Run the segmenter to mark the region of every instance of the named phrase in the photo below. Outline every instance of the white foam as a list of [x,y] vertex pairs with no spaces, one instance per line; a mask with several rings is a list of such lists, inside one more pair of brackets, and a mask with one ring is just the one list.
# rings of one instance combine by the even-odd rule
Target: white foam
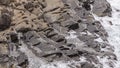
[[69,31],[71,32],[67,32],[70,34],[67,36],[66,35],[66,39],[76,38],[78,37],[74,34],[77,32],[73,31]]
[[[80,62],[71,61],[67,62],[60,61],[56,62],[48,63],[44,60],[34,55],[36,54],[32,53],[33,52],[29,49],[28,48],[26,44],[25,45],[23,41],[21,41],[22,45],[22,47],[21,45],[19,50],[23,52],[27,55],[29,63],[29,68],[70,68],[70,65],[74,63],[73,67],[74,66],[78,64],[79,65],[78,63]],[[83,58],[82,60],[84,60]],[[74,68],[76,68],[75,66]]]
[[101,64],[102,62],[103,68],[113,68],[109,66],[109,59],[108,61],[107,57],[100,58],[102,57],[97,56],[98,59]]
[[[106,17],[108,16],[104,17],[98,17],[95,15],[94,14],[95,19],[100,21],[103,26],[108,33],[109,37],[108,38],[109,43],[113,46],[115,51],[114,52],[117,57],[118,60],[117,61],[115,64],[114,68],[120,68],[120,11],[119,13],[120,7],[120,0],[107,0],[110,4],[112,7],[112,17]],[[102,59],[101,63],[102,62],[104,65],[106,61],[109,61],[106,59]],[[111,68],[106,65],[104,67],[105,68]],[[111,21],[113,25],[110,24],[110,20]]]
[[[24,44],[21,40],[22,46],[20,46],[20,51],[24,52],[28,57],[29,64],[29,68],[69,68],[67,65],[67,63],[59,62],[55,62],[51,64],[49,64],[40,58],[34,55],[31,50],[28,49],[26,44]],[[56,65],[56,66],[55,67],[55,65]]]

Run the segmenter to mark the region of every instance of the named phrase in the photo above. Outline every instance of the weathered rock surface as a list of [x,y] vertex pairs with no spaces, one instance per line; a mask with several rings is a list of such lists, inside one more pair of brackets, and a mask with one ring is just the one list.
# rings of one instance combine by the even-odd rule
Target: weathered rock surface
[[10,27],[12,20],[10,13],[7,9],[3,9],[1,12],[0,21],[0,31],[4,30]]
[[[110,16],[111,14],[112,8],[111,10],[110,5],[106,0],[95,0],[93,6],[93,13],[94,13],[99,16],[107,16],[105,15]],[[98,7],[98,5],[99,5],[99,6]]]
[[[0,68],[29,68],[35,62],[33,56],[43,60],[49,64],[53,62],[60,61],[66,61],[64,62],[71,61],[75,61],[79,63],[79,66],[69,66],[72,68],[77,68],[75,67],[81,68],[103,68],[99,61],[98,57],[103,57],[107,56],[112,60],[116,60],[116,57],[113,52],[113,48],[110,46],[108,41],[107,40],[108,35],[107,34],[105,30],[99,21],[96,21],[91,13],[93,13],[99,16],[110,16],[111,12],[111,9],[109,3],[105,0],[28,0],[20,0],[22,1],[16,0],[0,0],[0,52]],[[83,57],[87,60],[83,62],[80,58]],[[103,51],[102,47],[103,48],[109,49],[105,51]],[[32,57],[31,58],[31,53],[33,53]],[[100,66],[96,67],[96,65]]]

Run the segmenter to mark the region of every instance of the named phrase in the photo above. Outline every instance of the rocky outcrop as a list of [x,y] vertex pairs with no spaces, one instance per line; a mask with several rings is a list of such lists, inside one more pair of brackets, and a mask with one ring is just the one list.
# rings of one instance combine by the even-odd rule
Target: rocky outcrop
[[[33,53],[35,57],[45,60],[42,62],[47,62],[48,64],[52,63],[56,61],[62,61],[69,62],[74,61],[79,63],[79,66],[74,66],[74,68],[76,67],[81,68],[103,68],[100,62],[99,61],[98,57],[103,57],[107,56],[111,60],[116,60],[116,56],[113,53],[113,49],[109,44],[107,40],[108,35],[105,30],[102,26],[100,22],[95,20],[92,14],[93,13],[99,16],[110,16],[111,12],[110,4],[106,2],[108,1],[102,0],[51,0],[28,0],[30,1],[25,0],[21,0],[21,1],[17,0],[11,1],[1,0],[0,3],[0,9],[1,13],[0,18],[0,35],[1,39],[0,40],[0,64],[1,68],[7,68],[5,67],[14,68],[18,68],[16,67],[25,68],[31,68],[30,66],[32,65],[31,62],[34,63],[32,59],[30,54]],[[24,52],[24,48],[21,47],[26,47],[30,52],[26,50]],[[79,58],[83,58],[82,57],[86,58],[84,62]],[[72,68],[70,64],[68,66]],[[106,49],[108,50],[103,50]]]
[[111,12],[112,10],[109,3],[105,0],[95,0],[93,6],[93,13],[94,13],[99,16],[111,16]]

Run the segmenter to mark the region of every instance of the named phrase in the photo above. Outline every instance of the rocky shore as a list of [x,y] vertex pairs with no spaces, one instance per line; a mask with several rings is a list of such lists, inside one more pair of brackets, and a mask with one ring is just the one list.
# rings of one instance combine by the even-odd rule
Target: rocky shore
[[[109,43],[107,39],[108,35],[107,33],[99,21],[95,21],[94,14],[100,17],[107,16],[111,16],[111,12],[112,10],[110,4],[105,0],[0,0],[0,68],[65,68],[63,67],[59,67],[56,65],[61,65],[56,62],[61,62],[66,63],[67,67],[66,68],[103,68],[103,64],[101,64],[100,59],[106,57],[111,61],[112,59],[113,61],[117,60],[116,55],[114,55],[114,49]],[[113,62],[109,62],[108,64],[112,67],[113,67]],[[43,64],[47,66],[48,64],[48,67],[43,67]],[[53,67],[49,66],[51,66],[53,62]],[[110,24],[112,25],[111,21]]]

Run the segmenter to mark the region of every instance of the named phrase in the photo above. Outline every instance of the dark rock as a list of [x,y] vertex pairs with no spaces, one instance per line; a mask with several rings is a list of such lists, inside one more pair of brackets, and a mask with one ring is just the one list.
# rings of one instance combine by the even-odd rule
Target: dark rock
[[11,20],[11,16],[7,13],[2,13],[0,17],[0,31],[2,31],[9,28],[11,24],[12,18]]
[[112,25],[114,24],[110,21],[109,20],[110,25]]
[[80,55],[84,54],[84,51],[78,51],[79,56]]
[[44,30],[44,34],[47,36],[49,36],[49,33],[53,32],[54,34],[54,29],[50,28],[48,28]]
[[82,63],[81,64],[81,68],[95,68],[93,64],[86,62]]
[[57,42],[58,43],[65,44],[67,41],[64,36],[60,35],[57,35],[51,38],[51,39]]
[[68,27],[70,30],[74,30],[79,28],[79,24],[78,23],[74,23],[76,24],[73,24]]
[[51,32],[47,32],[46,35],[48,38],[51,38],[59,34],[55,33],[57,32],[52,31]]
[[27,59],[25,61],[17,65],[23,68],[27,68],[28,64],[29,63]]
[[24,5],[24,8],[31,12],[33,11],[34,5],[30,2],[28,2],[28,3]]
[[55,52],[57,53],[53,53],[42,56],[45,57],[46,60],[50,62],[57,61],[61,61],[62,60],[67,61],[69,59],[67,57],[63,56],[63,54],[59,52]]
[[70,50],[68,47],[60,46],[59,49],[62,50]]
[[82,8],[83,7],[87,10],[91,10],[91,8],[90,3],[86,1],[87,2],[83,2]]
[[45,34],[47,37],[48,38],[52,39],[54,41],[60,43],[64,43],[62,44],[66,43],[66,40],[64,36],[60,35],[57,34],[59,33],[57,33],[53,30],[47,30],[46,29]]
[[53,55],[57,55],[55,56],[61,57],[62,55],[62,53],[53,53],[45,55],[42,57],[47,57]]
[[33,31],[32,30],[31,28],[25,28],[23,27],[15,30],[18,32],[25,33],[29,31]]
[[56,40],[56,42],[61,43],[61,42],[66,43],[66,40],[64,36],[60,35],[58,36],[58,40]]
[[107,6],[107,9],[102,13],[105,15],[107,15],[111,17],[111,12],[112,10],[109,3]]
[[10,36],[11,42],[16,43],[19,41],[18,38],[17,34],[13,33],[11,33]]
[[75,47],[77,47],[73,44],[67,44],[68,47],[72,49]]
[[77,50],[65,50],[62,52],[70,58],[75,60],[79,60],[79,56],[80,58],[79,54]]

